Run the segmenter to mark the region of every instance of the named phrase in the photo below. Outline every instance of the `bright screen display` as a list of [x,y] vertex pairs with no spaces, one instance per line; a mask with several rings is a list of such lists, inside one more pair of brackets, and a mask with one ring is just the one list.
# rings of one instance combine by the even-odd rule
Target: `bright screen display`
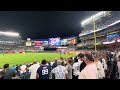
[[59,46],[61,42],[60,39],[61,38],[49,38],[49,45],[52,46]]
[[67,45],[67,39],[63,39],[62,41],[61,39],[61,45]]
[[73,45],[77,43],[77,41],[75,37],[69,37],[71,38],[67,38],[67,45]]

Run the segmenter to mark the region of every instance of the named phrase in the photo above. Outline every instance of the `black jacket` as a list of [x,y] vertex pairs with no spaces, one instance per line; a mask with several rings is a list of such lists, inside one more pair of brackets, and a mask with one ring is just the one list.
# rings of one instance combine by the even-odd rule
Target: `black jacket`
[[84,61],[80,64],[80,72],[84,69],[86,65]]

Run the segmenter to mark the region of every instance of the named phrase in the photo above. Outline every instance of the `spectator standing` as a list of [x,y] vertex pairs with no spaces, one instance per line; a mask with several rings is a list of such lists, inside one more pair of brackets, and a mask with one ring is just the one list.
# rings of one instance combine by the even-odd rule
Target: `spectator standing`
[[67,59],[66,62],[67,63],[66,68],[68,72],[68,79],[72,79],[72,69],[73,71],[72,67],[71,63],[72,63],[70,59]]
[[15,77],[15,72],[11,69],[9,69],[9,64],[5,64],[4,67],[4,79],[12,79],[12,77]]
[[82,57],[85,55],[81,53],[80,52],[77,56],[79,65],[83,62],[82,59]]
[[25,75],[26,77],[27,67],[24,63],[24,65],[21,65],[20,68],[20,74],[24,80],[26,78]]
[[16,66],[13,65],[13,67],[11,69],[16,72]]
[[79,65],[78,60],[77,58],[74,59],[75,63],[73,65],[73,79],[78,79],[79,73],[80,73],[79,69]]
[[118,67],[119,78],[120,80],[120,56],[119,54],[117,63]]
[[57,66],[57,59],[55,59],[55,61],[52,66],[52,68],[58,67]]
[[19,66],[17,64],[16,67],[16,72],[18,73]]
[[98,73],[98,78],[101,79],[105,78],[105,73],[102,63],[97,59],[95,59],[95,63],[97,67]]
[[81,54],[77,54],[79,55],[77,56],[80,67],[80,72],[85,68],[86,64],[83,59],[82,61],[83,56],[84,58],[84,54],[80,53]]
[[50,79],[50,74],[51,70],[50,66],[47,66],[46,63],[47,63],[46,60],[42,60],[42,62],[40,66],[37,71],[36,78],[39,79]]
[[0,71],[0,79],[4,79],[4,72],[2,71]]
[[20,68],[20,72],[21,74],[26,73],[27,66],[25,65],[21,65]]
[[4,73],[2,68],[0,66],[0,79],[4,79]]
[[29,67],[30,79],[36,79],[36,74],[37,70],[40,66],[38,62],[36,61],[34,61],[33,65]]
[[79,79],[98,79],[98,73],[96,65],[94,62],[94,60],[92,56],[88,54],[85,54],[82,60],[86,63],[86,67],[81,71],[79,75]]
[[61,65],[62,63],[63,62],[59,60],[58,62],[58,66],[53,69],[52,72],[53,74],[54,72],[55,78],[56,79],[68,79],[68,72],[66,68],[66,67]]

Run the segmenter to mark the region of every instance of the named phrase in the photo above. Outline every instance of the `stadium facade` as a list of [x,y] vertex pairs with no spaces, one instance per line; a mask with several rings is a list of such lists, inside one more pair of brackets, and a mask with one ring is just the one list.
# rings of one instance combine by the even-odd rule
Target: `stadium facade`
[[31,52],[35,52],[33,53],[38,52],[40,52],[45,50],[54,51],[55,51],[61,47],[62,50],[65,46],[66,47],[70,46],[70,49],[72,45],[73,46],[77,44],[77,38],[75,37],[69,37],[61,39],[60,37],[53,38],[43,39],[37,39],[33,40],[30,38],[25,39],[27,40],[21,40],[23,39],[19,36],[13,37],[12,36],[0,35],[0,53],[20,53]]
[[[98,48],[105,48],[103,49],[115,46],[118,47],[120,43],[120,11],[104,11],[107,12],[105,16],[103,13],[103,16],[99,18],[98,17],[95,21],[95,26],[96,40],[96,44]],[[95,42],[94,37],[95,39],[94,34],[94,24],[92,20],[91,19],[91,23],[90,21],[87,23],[81,26],[84,28],[79,35],[81,41],[82,42],[78,44],[79,47],[84,48],[94,48],[95,43],[93,42]]]

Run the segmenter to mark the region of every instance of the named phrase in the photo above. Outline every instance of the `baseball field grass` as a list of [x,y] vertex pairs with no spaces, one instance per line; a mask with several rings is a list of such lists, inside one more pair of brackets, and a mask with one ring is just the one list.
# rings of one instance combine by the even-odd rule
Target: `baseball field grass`
[[51,61],[55,59],[56,58],[60,58],[60,56],[64,58],[67,58],[72,56],[74,55],[65,54],[61,54],[61,55],[58,53],[25,53],[23,54],[0,54],[0,67],[4,67],[2,66],[7,63],[11,66],[10,67],[14,65],[18,65],[26,63],[26,64],[31,63],[35,60],[38,60],[39,62],[43,60],[44,59],[48,60],[46,61]]

